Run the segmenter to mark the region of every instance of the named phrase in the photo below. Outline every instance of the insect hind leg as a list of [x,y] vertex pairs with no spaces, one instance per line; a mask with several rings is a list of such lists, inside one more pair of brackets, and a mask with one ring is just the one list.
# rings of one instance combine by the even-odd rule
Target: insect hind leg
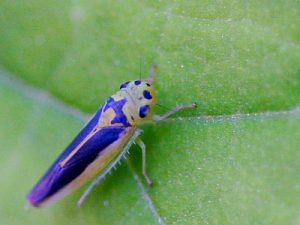
[[81,207],[81,206],[86,199],[89,194],[94,187],[95,186],[99,184],[106,176],[116,165],[121,159],[125,157],[126,154],[129,150],[131,146],[142,132],[142,130],[141,129],[137,129],[129,141],[123,149],[121,153],[110,163],[100,175],[93,180],[81,196],[77,203],[77,207]]
[[143,141],[138,137],[136,140],[137,145],[138,144],[142,151],[142,172],[145,179],[148,185],[151,186],[153,185],[153,181],[152,180],[149,176],[147,172],[146,165],[146,147]]

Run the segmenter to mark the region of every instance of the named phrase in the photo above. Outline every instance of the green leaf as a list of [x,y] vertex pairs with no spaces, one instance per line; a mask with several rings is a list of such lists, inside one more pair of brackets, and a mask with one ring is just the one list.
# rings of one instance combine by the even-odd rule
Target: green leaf
[[[0,2],[0,64],[3,69],[0,73],[0,119],[1,161],[0,216],[1,224],[247,224],[299,224],[300,197],[299,164],[300,112],[299,108],[300,92],[300,3],[296,1],[224,1],[220,2],[202,1],[40,1],[25,0],[21,2],[4,0]],[[152,188],[146,186],[140,171],[141,153],[135,146],[129,159],[92,192],[82,209],[78,210],[75,205],[82,189],[49,208],[24,211],[26,193],[76,134],[88,118],[82,112],[93,113],[124,81],[139,78],[141,64],[142,77],[146,77],[151,63],[158,63],[159,71],[155,80],[160,104],[170,109],[174,104],[197,102],[199,106],[197,110],[187,110],[160,124],[142,125],[145,131],[142,137],[148,148],[147,157],[149,173],[156,183]],[[18,75],[27,84],[13,77]],[[157,112],[165,111],[158,108]]]

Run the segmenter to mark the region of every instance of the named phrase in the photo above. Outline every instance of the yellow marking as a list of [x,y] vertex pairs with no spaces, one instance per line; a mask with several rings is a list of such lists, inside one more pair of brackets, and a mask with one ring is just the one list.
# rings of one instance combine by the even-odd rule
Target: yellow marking
[[119,95],[118,93],[111,96],[115,101],[118,101],[123,99],[124,97],[122,94],[122,92],[119,92]]
[[100,119],[99,120],[97,127],[101,126],[102,127],[110,126],[112,125],[111,122],[115,117],[116,115],[116,113],[113,108],[109,108],[104,112],[103,112]]
[[86,142],[96,133],[101,129],[94,128],[92,132],[76,147],[68,156],[68,157],[64,159],[64,160],[60,162],[60,166],[62,167],[73,157]]
[[111,108],[109,108],[103,113],[102,114],[100,119],[98,123],[93,129],[91,133],[87,135],[84,139],[64,160],[60,162],[60,166],[63,167],[64,167],[67,162],[78,152],[83,145],[99,131],[103,128],[108,127],[120,127],[125,126],[121,123],[111,124],[111,122],[116,115],[115,111]]

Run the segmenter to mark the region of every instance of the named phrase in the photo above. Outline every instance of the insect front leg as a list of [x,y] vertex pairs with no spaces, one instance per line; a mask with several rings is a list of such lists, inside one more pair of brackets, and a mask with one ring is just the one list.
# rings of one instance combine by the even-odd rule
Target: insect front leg
[[191,103],[193,104],[179,105],[178,105],[172,109],[161,115],[154,115],[153,118],[154,121],[161,121],[165,119],[175,113],[183,109],[191,108],[195,108],[197,107],[196,103]]
[[146,146],[143,141],[139,138],[137,138],[135,142],[137,143],[135,144],[138,144],[142,151],[142,172],[145,179],[148,185],[151,186],[153,185],[153,181],[152,180],[149,176],[147,172],[146,165]]

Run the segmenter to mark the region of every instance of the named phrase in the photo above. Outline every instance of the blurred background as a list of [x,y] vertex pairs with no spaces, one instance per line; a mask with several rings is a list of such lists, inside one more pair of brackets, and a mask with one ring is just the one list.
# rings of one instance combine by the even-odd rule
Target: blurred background
[[[300,166],[299,162],[300,128],[300,1],[154,1],[67,1],[11,1],[1,0],[0,5],[0,169],[1,178],[0,197],[0,224],[186,224],[300,224]],[[126,81],[148,76],[150,64],[157,63],[159,69],[155,83],[160,104],[167,108],[182,103],[198,102],[199,107],[195,110],[187,110],[160,124],[143,125],[144,132],[142,137],[148,148],[148,170],[155,183],[150,189],[141,175],[141,154],[137,147],[132,147],[130,159],[126,160],[101,184],[94,189],[82,208],[76,209],[76,202],[85,188],[79,190],[49,208],[25,210],[27,193],[65,147],[77,133],[93,112]],[[165,108],[155,108],[156,113],[163,113]]]

